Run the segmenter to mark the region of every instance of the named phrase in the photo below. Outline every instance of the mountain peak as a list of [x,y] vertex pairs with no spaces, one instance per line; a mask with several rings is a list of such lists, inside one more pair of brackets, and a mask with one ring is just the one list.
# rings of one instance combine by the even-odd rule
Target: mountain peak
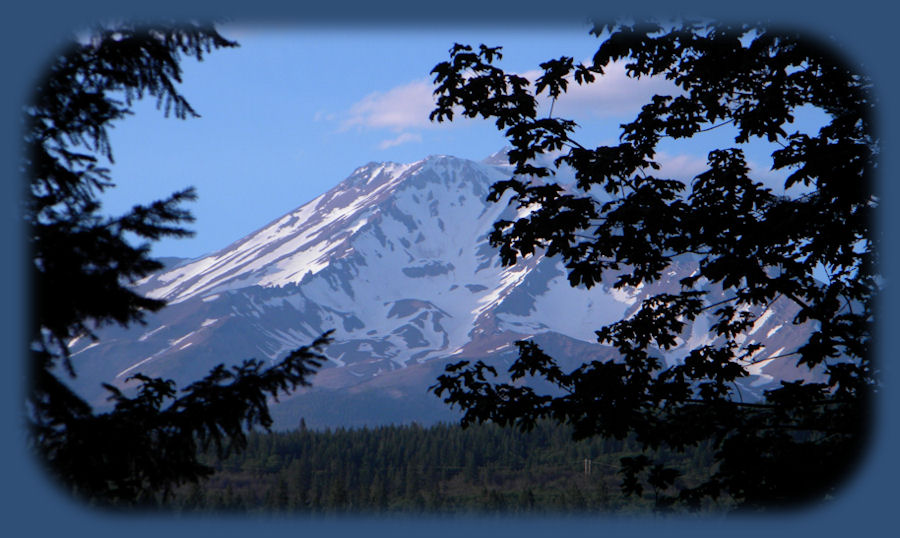
[[[358,168],[346,179],[325,193],[217,252],[147,278],[140,283],[142,293],[171,302],[180,302],[195,296],[255,285],[276,286],[300,282],[306,273],[315,274],[335,261],[348,256],[354,249],[348,241],[354,236],[373,229],[373,223],[387,218],[410,232],[426,223],[444,226],[453,219],[441,219],[440,212],[458,212],[464,206],[469,219],[479,221],[487,215],[486,196],[488,185],[502,178],[494,170],[478,163],[444,155],[434,155],[412,163],[372,162]],[[420,243],[421,230],[415,235],[398,240],[396,244],[411,252],[422,249],[403,244]]]
[[484,159],[481,162],[488,165],[495,166],[510,166],[508,160],[508,152],[512,149],[512,146],[507,145]]
[[[219,363],[235,364],[249,357],[275,359],[333,328],[335,340],[325,351],[330,363],[312,381],[319,401],[328,400],[328,390],[366,394],[379,390],[379,398],[408,402],[410,420],[421,420],[416,410],[441,405],[426,389],[446,362],[463,358],[504,361],[515,355],[515,340],[532,337],[567,343],[557,349],[562,359],[568,348],[572,360],[610,355],[609,349],[596,343],[595,329],[631,313],[648,294],[679,288],[678,280],[696,264],[677,265],[658,283],[639,290],[616,290],[600,283],[589,290],[571,288],[561,263],[538,252],[507,268],[487,239],[495,221],[515,215],[516,207],[485,201],[489,184],[508,177],[509,169],[443,155],[433,155],[412,163],[367,163],[334,188],[215,253],[168,267],[141,282],[138,292],[170,302],[166,308],[147,317],[147,326],[99,330],[100,342],[78,342],[72,349],[81,387],[96,391],[102,381],[126,388],[128,376],[136,372],[175,379],[180,384],[195,381]],[[765,345],[765,356],[791,348],[794,331],[781,317],[769,316],[752,335]],[[300,411],[312,423],[309,399],[301,394],[287,398],[277,415],[296,425]],[[686,344],[694,345],[707,337],[705,322],[698,321],[684,333]],[[103,395],[86,394],[93,403],[103,406]],[[415,377],[421,386],[400,386]]]
[[416,163],[402,164],[388,161],[386,162],[371,162],[353,171],[349,177],[340,183],[332,190],[350,187],[355,187],[359,188],[371,185],[376,186],[382,183],[386,180],[401,174]]

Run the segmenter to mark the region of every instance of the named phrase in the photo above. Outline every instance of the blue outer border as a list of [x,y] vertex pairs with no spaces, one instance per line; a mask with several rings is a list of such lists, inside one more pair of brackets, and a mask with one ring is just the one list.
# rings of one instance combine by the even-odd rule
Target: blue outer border
[[[34,0],[16,5],[3,21],[0,36],[4,75],[0,111],[4,181],[0,182],[0,253],[1,334],[6,345],[6,365],[2,371],[2,473],[2,527],[13,535],[46,536],[54,535],[129,536],[189,535],[242,536],[252,532],[357,535],[405,535],[454,536],[506,535],[545,536],[562,532],[622,536],[658,534],[699,536],[716,534],[788,536],[799,533],[819,535],[884,535],[897,506],[898,471],[897,458],[897,365],[888,361],[891,330],[897,324],[897,287],[886,290],[879,315],[878,336],[884,376],[884,392],[876,407],[877,432],[856,476],[832,505],[804,512],[754,517],[656,521],[645,519],[560,519],[514,518],[459,519],[343,519],[134,516],[94,512],[60,494],[43,476],[38,464],[26,453],[21,418],[24,384],[22,335],[27,287],[22,279],[23,242],[15,211],[22,194],[17,170],[20,130],[19,112],[30,86],[57,44],[70,31],[97,18],[111,16],[224,16],[259,22],[349,23],[364,26],[437,23],[506,25],[577,21],[589,15],[608,16],[672,13],[669,2],[629,2],[629,6],[588,10],[582,2],[480,2],[469,0],[427,4],[416,2],[333,2],[314,8],[299,4],[292,8],[267,0],[244,3],[235,0],[194,2],[190,5],[174,0],[157,0],[148,6],[121,8],[121,1],[95,0],[73,3]],[[880,170],[882,222],[887,238],[882,266],[889,282],[896,273],[897,249],[890,241],[897,222],[897,185],[889,180],[897,172],[895,126],[900,124],[895,96],[899,95],[893,40],[897,19],[884,11],[882,0],[860,0],[824,7],[821,2],[754,0],[751,5],[723,8],[720,2],[680,2],[681,13],[734,20],[762,18],[820,36],[833,35],[854,62],[861,62],[873,78],[880,101],[879,133],[882,143]]]

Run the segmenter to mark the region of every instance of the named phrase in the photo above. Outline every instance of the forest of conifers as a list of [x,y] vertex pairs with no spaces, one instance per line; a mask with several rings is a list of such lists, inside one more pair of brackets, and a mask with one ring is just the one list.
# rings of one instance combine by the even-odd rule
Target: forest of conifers
[[[218,470],[211,478],[182,488],[162,506],[167,510],[319,514],[497,513],[502,512],[555,513],[629,513],[654,511],[654,491],[648,484],[640,498],[626,498],[620,491],[621,476],[617,474],[621,458],[641,454],[637,442],[597,438],[574,443],[569,427],[541,422],[529,433],[488,424],[463,428],[457,425],[441,424],[425,428],[415,424],[364,429],[314,431],[303,427],[291,432],[251,433],[246,450],[220,459],[210,455],[205,460]],[[684,473],[675,485],[694,483],[709,473],[713,456],[708,446],[683,453],[658,453]],[[709,512],[728,508],[728,502],[707,505]]]

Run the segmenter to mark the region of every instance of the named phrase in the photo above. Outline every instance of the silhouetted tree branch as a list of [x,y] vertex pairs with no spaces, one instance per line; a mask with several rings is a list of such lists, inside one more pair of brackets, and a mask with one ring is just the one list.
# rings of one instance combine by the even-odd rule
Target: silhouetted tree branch
[[[639,458],[623,462],[623,491],[640,495],[642,482],[653,486],[661,507],[678,500],[695,509],[704,500],[729,495],[745,508],[822,498],[831,493],[852,463],[865,429],[865,404],[878,382],[871,360],[871,328],[879,278],[876,268],[880,235],[870,227],[878,204],[870,182],[878,153],[869,118],[874,105],[868,80],[798,34],[773,31],[763,26],[686,22],[680,25],[638,24],[597,24],[591,32],[603,39],[592,61],[580,66],[567,57],[541,64],[543,72],[533,85],[492,65],[502,57],[500,47],[454,45],[447,60],[434,67],[436,104],[431,120],[452,120],[455,115],[491,119],[509,140],[514,177],[494,184],[488,199],[496,201],[512,190],[512,204],[526,210],[518,220],[497,222],[490,237],[506,266],[539,251],[564,261],[571,285],[591,287],[607,278],[616,289],[652,284],[688,253],[697,261],[697,273],[680,280],[680,291],[650,296],[630,316],[597,330],[598,340],[618,350],[618,360],[590,362],[566,373],[533,342],[519,342],[519,357],[508,370],[514,382],[527,374],[552,383],[561,395],[538,394],[532,388],[495,381],[496,370],[480,362],[451,364],[430,390],[464,411],[463,423],[490,421],[529,429],[540,417],[574,425],[574,437],[634,435],[649,450],[663,445],[678,450],[713,440],[717,460],[709,480],[671,495],[665,492],[675,479],[670,471]],[[621,131],[619,144],[590,149],[572,140],[578,126],[571,120],[537,116],[539,95],[560,100],[570,81],[588,85],[601,77],[613,62],[624,62],[628,77],[664,77],[677,86],[679,95],[655,95]],[[759,346],[742,344],[752,326],[779,296],[798,306],[793,324],[811,323],[812,335],[794,351],[798,366],[821,373],[819,380],[786,383],[765,393],[764,403],[741,402],[736,382],[749,377],[746,367]],[[660,177],[657,147],[663,139],[685,139],[727,124],[734,130],[734,141],[708,153],[707,169],[689,181]],[[757,139],[781,143],[771,155],[773,169],[787,172],[782,196],[751,176],[741,145]],[[674,349],[687,322],[712,313],[711,342],[685,351],[671,364],[661,360],[662,351]],[[818,133],[788,132],[800,106],[818,109],[828,118]],[[531,176],[550,178],[562,164],[575,170],[576,192],[569,193],[553,182],[533,183]],[[560,151],[552,166],[536,166],[535,156]],[[814,278],[820,268],[830,276],[826,283]],[[604,199],[587,193],[592,189],[606,192]]]

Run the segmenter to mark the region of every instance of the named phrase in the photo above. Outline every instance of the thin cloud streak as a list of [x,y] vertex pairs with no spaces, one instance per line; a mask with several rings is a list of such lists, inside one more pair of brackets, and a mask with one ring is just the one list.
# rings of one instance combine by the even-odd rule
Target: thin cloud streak
[[422,136],[416,133],[409,133],[405,132],[396,137],[397,138],[382,141],[378,147],[382,150],[408,143],[415,142],[422,142]]
[[[654,94],[674,95],[680,93],[674,84],[659,77],[634,79],[628,77],[623,63],[617,62],[607,68],[604,75],[597,78],[593,84],[581,85],[571,82],[566,94],[562,95],[553,106],[553,115],[578,120],[635,114]],[[430,79],[424,78],[380,92],[373,92],[351,106],[340,124],[340,130],[345,131],[352,128],[373,129],[388,129],[398,132],[410,129],[452,127],[456,122],[433,123],[428,118],[435,106],[434,87]],[[542,71],[532,70],[519,75],[533,82],[541,75]],[[540,106],[549,113],[549,99],[544,95],[539,97]]]
[[391,89],[385,92],[373,92],[351,106],[346,118],[341,123],[340,129],[344,131],[354,127],[380,129],[391,129],[397,131],[412,128],[426,128],[432,126],[428,116],[436,104],[432,94],[433,88],[428,79],[421,79]]
[[[624,62],[616,62],[604,68],[604,74],[596,77],[593,83],[582,85],[570,80],[566,93],[559,97],[553,107],[553,116],[574,119],[592,119],[636,114],[644,104],[648,102],[653,95],[678,95],[682,93],[672,82],[660,77],[646,77],[638,79],[628,77],[626,71]],[[527,71],[523,76],[533,82],[543,74],[540,70]],[[542,107],[549,107],[550,99],[545,95],[541,95]]]

